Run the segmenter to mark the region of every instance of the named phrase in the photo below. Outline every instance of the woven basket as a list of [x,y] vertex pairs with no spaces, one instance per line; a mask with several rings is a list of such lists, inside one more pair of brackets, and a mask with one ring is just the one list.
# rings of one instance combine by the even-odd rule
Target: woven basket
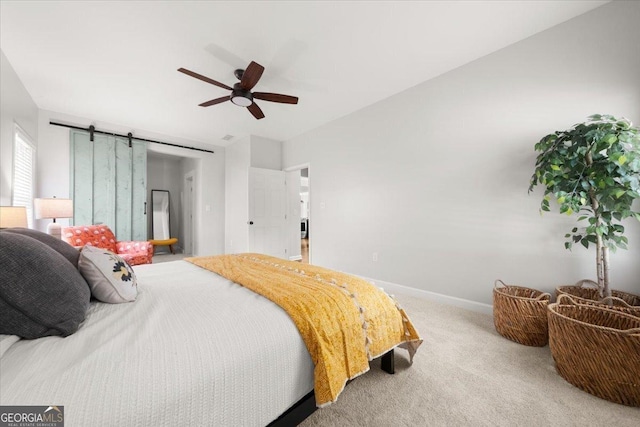
[[598,397],[614,402],[631,406],[640,406],[640,318],[601,306],[576,303],[572,298],[566,295],[561,295],[556,303],[548,305],[549,317],[549,341],[550,349],[556,365],[557,372],[568,382],[585,391]]
[[590,280],[582,280],[571,286],[556,287],[556,296],[558,297],[563,294],[569,295],[577,303],[601,306],[637,316],[640,316],[640,296],[630,293],[616,290],[612,290],[611,297],[602,298],[599,284]]
[[493,292],[493,306],[494,324],[497,332],[506,338],[524,345],[542,347],[547,345],[548,341],[547,308],[551,295],[534,289],[516,286],[506,285],[500,280],[496,280]]

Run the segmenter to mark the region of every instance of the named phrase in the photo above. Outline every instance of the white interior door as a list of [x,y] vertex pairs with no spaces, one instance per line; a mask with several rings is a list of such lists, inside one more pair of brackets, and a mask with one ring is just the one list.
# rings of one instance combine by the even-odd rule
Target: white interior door
[[249,233],[249,251],[283,258],[287,258],[286,207],[285,172],[273,170],[256,168],[249,168],[249,217],[248,221]]
[[288,246],[288,259],[293,261],[302,260],[301,247],[301,219],[300,178],[300,170],[286,172],[287,211],[286,230]]

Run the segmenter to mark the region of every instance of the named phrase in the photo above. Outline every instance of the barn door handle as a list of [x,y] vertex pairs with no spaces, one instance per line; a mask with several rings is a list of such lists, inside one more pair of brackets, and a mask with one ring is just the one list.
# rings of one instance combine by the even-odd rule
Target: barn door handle
[[147,202],[144,202],[144,213],[142,214],[146,215],[147,213]]

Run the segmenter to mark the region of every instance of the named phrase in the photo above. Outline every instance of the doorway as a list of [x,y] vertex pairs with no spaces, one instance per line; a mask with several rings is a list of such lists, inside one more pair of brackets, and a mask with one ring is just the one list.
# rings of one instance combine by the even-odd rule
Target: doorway
[[287,232],[289,244],[289,260],[296,261],[307,264],[312,263],[311,244],[311,227],[310,180],[310,169],[309,164],[303,164],[286,169],[287,189]]
[[301,219],[301,258],[302,263],[310,264],[310,258],[309,254],[310,250],[310,234],[309,219],[310,215],[309,200],[309,168],[307,167],[300,170],[300,199],[301,207],[300,211]]

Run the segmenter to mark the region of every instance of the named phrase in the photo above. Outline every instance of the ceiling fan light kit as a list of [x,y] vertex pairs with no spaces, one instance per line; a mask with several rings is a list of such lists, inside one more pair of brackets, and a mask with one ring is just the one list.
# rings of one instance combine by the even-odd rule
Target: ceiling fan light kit
[[261,119],[265,117],[261,109],[253,100],[258,99],[271,102],[290,104],[298,104],[298,98],[293,96],[272,93],[260,92],[251,93],[251,90],[258,82],[265,68],[253,60],[245,70],[239,69],[234,70],[234,74],[241,82],[234,84],[233,88],[217,81],[184,68],[179,68],[178,71],[221,88],[232,91],[230,95],[203,102],[198,106],[206,107],[224,102],[229,100],[234,104],[242,107],[246,107],[253,116],[257,119]]
[[236,83],[232,92],[231,97],[231,102],[237,105],[242,107],[246,107],[250,106],[253,102],[253,96],[251,92],[242,88],[240,84]]

